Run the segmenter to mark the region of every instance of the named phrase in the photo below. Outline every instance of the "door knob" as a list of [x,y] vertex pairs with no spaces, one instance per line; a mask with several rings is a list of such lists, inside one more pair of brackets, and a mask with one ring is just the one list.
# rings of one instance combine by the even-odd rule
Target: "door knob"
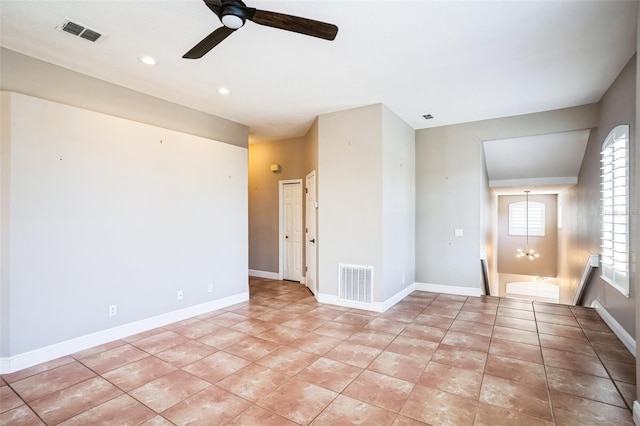
[[310,241],[311,243],[315,243],[315,239],[311,239]]
[[288,239],[288,236],[285,236],[286,239]]

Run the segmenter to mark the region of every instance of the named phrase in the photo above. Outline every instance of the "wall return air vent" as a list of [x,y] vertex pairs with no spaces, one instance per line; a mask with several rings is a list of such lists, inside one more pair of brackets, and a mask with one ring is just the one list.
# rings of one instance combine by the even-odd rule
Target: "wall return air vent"
[[66,18],[61,24],[56,27],[59,31],[62,31],[74,36],[76,36],[88,41],[93,42],[97,42],[102,40],[105,36],[104,34],[94,29],[89,28],[85,25],[74,22]]
[[352,265],[348,264],[338,264],[339,284],[339,298],[343,300],[352,301],[369,304],[373,304],[373,267],[369,266]]

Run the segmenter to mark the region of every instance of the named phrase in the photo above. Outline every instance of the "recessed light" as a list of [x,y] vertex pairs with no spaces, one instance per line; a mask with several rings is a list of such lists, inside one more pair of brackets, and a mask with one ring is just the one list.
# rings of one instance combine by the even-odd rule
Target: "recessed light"
[[218,93],[222,95],[228,95],[230,94],[230,90],[227,88],[223,87],[218,89]]
[[147,65],[156,65],[157,62],[155,58],[151,56],[147,55],[143,55],[138,58],[141,62]]

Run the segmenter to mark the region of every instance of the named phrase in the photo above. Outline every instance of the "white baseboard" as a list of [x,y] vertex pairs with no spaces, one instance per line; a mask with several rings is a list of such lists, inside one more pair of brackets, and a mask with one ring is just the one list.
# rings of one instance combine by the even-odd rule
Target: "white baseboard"
[[415,289],[419,291],[426,291],[430,292],[447,294],[467,296],[473,296],[478,297],[482,295],[482,290],[478,287],[463,287],[446,285],[425,283],[415,283]]
[[264,271],[249,269],[249,275],[254,277],[261,278],[277,280],[279,279],[279,274],[276,272],[272,272]]
[[622,342],[625,346],[631,353],[635,358],[636,354],[636,341],[615,319],[597,299],[592,302],[592,306],[604,321],[611,329],[614,333]]
[[0,374],[7,374],[96,346],[139,333],[219,309],[249,300],[249,293],[245,292],[236,295],[174,311],[104,330],[75,338],[27,352],[8,357],[0,357]]
[[371,304],[345,300],[341,299],[337,296],[318,293],[317,298],[318,302],[334,305],[371,311],[378,312],[384,312],[393,306],[415,290],[415,284],[411,284],[383,302],[375,302]]
[[640,404],[636,399],[633,404],[633,410],[632,408],[633,416],[633,420],[636,426],[640,426]]

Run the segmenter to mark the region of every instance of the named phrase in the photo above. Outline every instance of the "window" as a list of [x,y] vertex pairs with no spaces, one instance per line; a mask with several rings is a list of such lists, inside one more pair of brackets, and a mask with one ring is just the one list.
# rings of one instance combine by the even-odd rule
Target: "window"
[[615,288],[628,297],[629,293],[628,253],[629,245],[629,197],[628,193],[629,179],[629,125],[621,125],[613,129],[609,134],[603,144],[601,155],[601,277]]
[[[527,230],[526,201],[509,203],[509,235],[514,236],[527,236]],[[528,236],[545,236],[545,204],[543,203],[529,201],[528,230]]]

